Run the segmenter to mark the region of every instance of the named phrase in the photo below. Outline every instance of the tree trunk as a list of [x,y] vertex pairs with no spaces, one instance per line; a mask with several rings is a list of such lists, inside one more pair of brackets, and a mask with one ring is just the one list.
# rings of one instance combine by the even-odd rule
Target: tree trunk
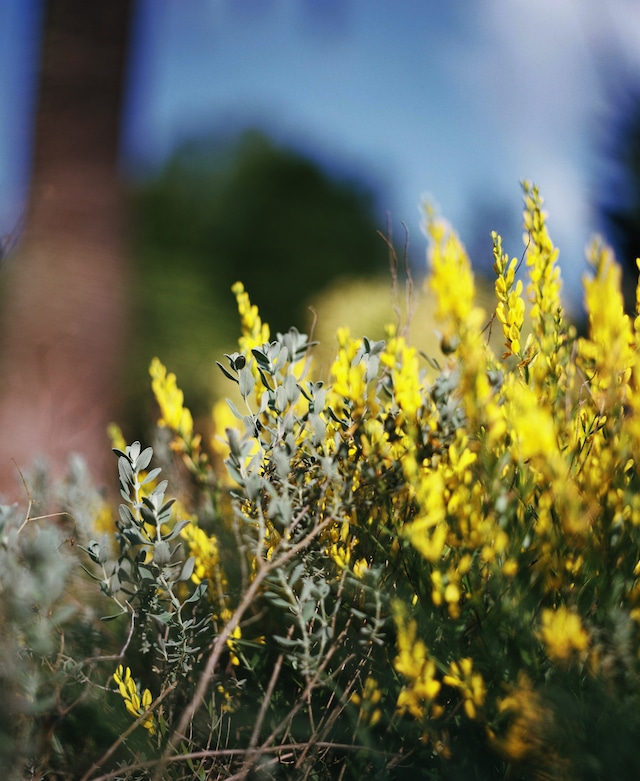
[[119,129],[132,0],[49,0],[46,5],[31,191],[24,237],[5,274],[1,312],[2,382],[0,393],[0,490],[14,495],[19,484],[16,465],[27,470],[37,455],[46,456],[55,477],[65,472],[68,453],[81,452],[99,480],[113,467],[105,427],[118,408],[118,376],[126,324],[126,268],[124,238],[123,194],[117,168]]

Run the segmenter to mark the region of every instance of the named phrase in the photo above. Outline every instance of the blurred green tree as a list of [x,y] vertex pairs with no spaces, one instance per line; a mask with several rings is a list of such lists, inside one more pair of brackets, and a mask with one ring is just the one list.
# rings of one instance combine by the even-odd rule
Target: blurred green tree
[[[252,130],[232,140],[209,139],[190,143],[181,149],[157,177],[139,186],[134,193],[134,240],[138,262],[138,288],[142,294],[142,305],[138,297],[137,349],[132,357],[133,387],[146,385],[133,375],[157,353],[179,375],[194,409],[204,412],[204,404],[210,400],[212,379],[217,373],[214,362],[224,349],[234,349],[237,321],[235,301],[229,287],[241,279],[274,333],[293,326],[303,329],[310,324],[309,303],[338,276],[372,275],[386,269],[388,252],[375,217],[375,199],[371,189],[352,179],[337,179],[301,154],[279,146],[262,134]],[[208,366],[203,366],[202,355],[212,356]]]

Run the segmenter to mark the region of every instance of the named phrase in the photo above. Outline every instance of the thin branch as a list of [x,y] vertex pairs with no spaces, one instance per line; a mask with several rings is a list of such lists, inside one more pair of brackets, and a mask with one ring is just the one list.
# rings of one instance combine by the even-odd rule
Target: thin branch
[[[298,554],[331,523],[337,519],[330,515],[308,533],[304,538],[284,551],[281,555],[275,556],[269,561],[258,559],[259,568],[253,580],[249,585],[240,603],[216,639],[203,672],[200,677],[191,701],[184,710],[176,728],[171,735],[154,776],[157,781],[161,778],[166,762],[178,743],[183,738],[188,726],[192,721],[202,704],[220,658],[226,646],[227,641],[239,624],[244,614],[254,602],[263,581],[270,572],[281,567]],[[306,506],[301,512],[306,514]]]
[[[277,659],[264,696],[258,716],[255,723],[248,747],[250,751],[256,748],[261,729],[278,679],[280,674],[284,658],[284,653],[280,653]],[[243,779],[251,769],[254,763],[255,753],[249,753],[237,777]],[[295,626],[291,625],[287,634],[287,639],[291,639]]]
[[[152,702],[148,709],[137,718],[116,740],[109,748],[91,767],[79,781],[89,781],[93,772],[106,762],[135,729],[156,709],[165,698],[177,685],[177,681],[169,686]],[[120,773],[119,769],[115,774],[111,773],[99,778],[110,778]]]
[[[164,759],[165,764],[205,759],[228,757],[238,757],[254,751],[246,748],[223,749],[205,750],[173,755]],[[329,750],[337,750],[347,753],[359,751],[366,747],[368,754],[382,756],[390,760],[401,759],[402,755],[360,745],[345,743],[336,743],[328,741],[318,741],[315,746]],[[118,777],[124,777],[124,773],[153,767],[160,761],[156,759],[137,762],[130,765],[124,766],[92,778],[86,775],[80,781],[106,781]],[[308,741],[300,743],[291,743],[268,747],[261,747],[260,751],[265,754],[284,752],[294,753],[307,747]],[[242,779],[241,775],[237,774],[227,778],[227,781]]]
[[392,226],[387,212],[387,234],[377,231],[378,235],[382,238],[387,246],[389,259],[389,266],[392,283],[391,290],[391,297],[394,311],[397,321],[398,334],[406,336],[409,330],[414,311],[413,298],[414,285],[408,258],[409,238],[409,232],[406,223],[401,223],[405,232],[405,238],[403,246],[403,268],[405,276],[405,324],[402,324],[403,318],[399,300],[398,269],[399,265],[397,253],[393,243]]

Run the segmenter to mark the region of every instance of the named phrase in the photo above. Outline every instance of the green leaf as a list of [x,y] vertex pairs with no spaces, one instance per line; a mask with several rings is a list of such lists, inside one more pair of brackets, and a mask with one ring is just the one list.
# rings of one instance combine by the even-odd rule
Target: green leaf
[[112,615],[102,616],[101,619],[103,621],[109,621],[114,620],[125,614],[126,611],[122,611],[120,612]]
[[202,581],[197,587],[194,592],[190,597],[185,600],[185,604],[188,603],[194,603],[200,600],[206,592],[208,587],[208,583],[206,581]]
[[169,542],[176,538],[184,528],[192,522],[189,520],[182,520],[177,522],[171,531],[169,535],[162,537],[167,542]]
[[252,348],[251,352],[260,366],[266,369],[270,369],[271,362],[269,358],[263,351],[258,348]]
[[167,626],[173,617],[173,613],[166,611],[159,614],[150,614],[149,617],[152,618]]
[[156,467],[148,472],[140,484],[143,485],[147,484],[151,482],[160,474],[162,470],[160,467]]
[[121,504],[119,507],[119,514],[122,521],[127,526],[135,525],[135,520],[133,514],[128,506]]
[[171,556],[171,552],[168,544],[166,541],[162,541],[155,544],[153,554],[153,560],[158,566],[162,567],[169,563]]
[[135,527],[129,527],[123,531],[123,536],[133,545],[147,544],[149,540],[141,534],[141,532]]
[[298,645],[300,641],[277,635],[273,635],[273,638],[279,643],[287,647],[294,647]]
[[244,368],[246,364],[246,356],[240,353],[236,352],[230,356],[225,354],[230,361],[231,367],[238,372]]
[[239,371],[239,382],[240,392],[244,400],[246,400],[253,390],[255,385],[255,381],[248,366]]
[[136,472],[140,472],[146,470],[150,463],[153,456],[153,451],[152,447],[147,447],[135,460],[134,468]]
[[179,581],[188,581],[191,577],[194,571],[195,565],[195,557],[191,556],[185,562],[178,578]]
[[238,383],[238,379],[231,374],[219,361],[216,361],[217,366],[218,366],[226,377],[236,383]]
[[243,415],[239,412],[234,404],[230,399],[226,399],[226,402],[232,412],[237,419],[241,420],[243,419]]

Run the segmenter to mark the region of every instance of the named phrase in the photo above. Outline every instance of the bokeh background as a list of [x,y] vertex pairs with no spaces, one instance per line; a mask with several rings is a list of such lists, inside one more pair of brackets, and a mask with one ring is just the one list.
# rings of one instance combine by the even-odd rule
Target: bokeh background
[[[559,247],[566,305],[579,321],[584,247],[593,231],[604,232],[627,269],[627,291],[634,290],[633,260],[640,252],[640,6],[634,0],[561,0],[460,2],[349,0],[4,0],[0,4],[0,232],[2,238],[0,333],[0,491],[18,485],[16,464],[27,470],[37,453],[46,455],[54,474],[62,474],[69,451],[83,452],[99,479],[108,479],[113,467],[104,428],[110,419],[120,420],[129,438],[145,436],[150,417],[145,371],[155,353],[178,375],[190,405],[204,420],[220,384],[214,361],[232,348],[239,327],[230,285],[240,278],[274,330],[311,327],[313,305],[322,339],[342,320],[375,338],[393,313],[388,268],[388,242],[409,261],[417,283],[426,266],[419,207],[426,194],[457,228],[480,275],[492,269],[490,230],[501,231],[509,254],[522,254],[519,180],[535,180],[545,197],[551,233]],[[427,317],[413,331],[433,331]]]

